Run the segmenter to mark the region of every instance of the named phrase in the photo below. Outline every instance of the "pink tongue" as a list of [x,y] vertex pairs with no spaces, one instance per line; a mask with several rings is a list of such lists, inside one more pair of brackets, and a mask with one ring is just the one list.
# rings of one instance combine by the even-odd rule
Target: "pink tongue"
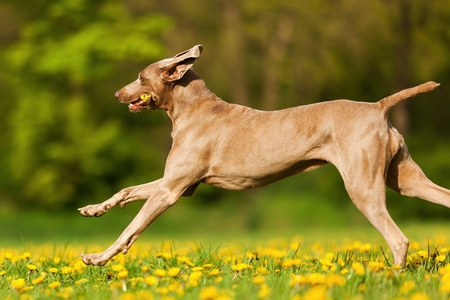
[[134,103],[129,103],[129,107],[134,107],[141,106],[139,105],[143,102],[141,101]]

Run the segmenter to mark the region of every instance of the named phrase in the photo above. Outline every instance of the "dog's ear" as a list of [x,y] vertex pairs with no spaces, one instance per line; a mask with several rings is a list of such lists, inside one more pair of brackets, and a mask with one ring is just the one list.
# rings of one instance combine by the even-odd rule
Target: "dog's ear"
[[203,45],[197,45],[192,48],[186,51],[180,53],[171,58],[168,63],[161,68],[160,78],[164,81],[169,82],[173,82],[178,80],[182,78],[185,73],[192,67],[194,63],[199,57],[203,49]]

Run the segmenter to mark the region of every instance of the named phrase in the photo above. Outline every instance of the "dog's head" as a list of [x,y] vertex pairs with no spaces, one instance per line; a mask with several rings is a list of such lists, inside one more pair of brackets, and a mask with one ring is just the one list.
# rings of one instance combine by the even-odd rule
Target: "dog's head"
[[178,54],[171,58],[165,59],[152,64],[140,72],[138,79],[124,87],[115,93],[116,98],[122,103],[128,103],[130,112],[136,112],[149,109],[168,109],[168,103],[170,100],[170,93],[173,87],[185,74],[199,57],[203,49],[203,45],[197,45],[192,48]]

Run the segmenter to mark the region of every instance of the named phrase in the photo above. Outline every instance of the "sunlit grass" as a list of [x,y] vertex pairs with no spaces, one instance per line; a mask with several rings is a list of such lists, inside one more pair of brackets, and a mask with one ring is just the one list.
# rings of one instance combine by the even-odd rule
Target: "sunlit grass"
[[288,239],[280,238],[258,242],[245,242],[239,241],[223,243],[211,242],[141,242],[131,248],[127,255],[120,254],[104,267],[85,266],[78,255],[83,252],[101,251],[104,246],[94,245],[86,247],[71,245],[63,246],[43,245],[0,249],[0,299],[46,299],[51,298],[74,299],[292,299],[447,299],[450,295],[450,270],[449,245],[445,237],[411,242],[406,270],[393,266],[390,252],[383,243],[373,244],[353,239],[332,243],[320,242],[309,244],[299,236]]

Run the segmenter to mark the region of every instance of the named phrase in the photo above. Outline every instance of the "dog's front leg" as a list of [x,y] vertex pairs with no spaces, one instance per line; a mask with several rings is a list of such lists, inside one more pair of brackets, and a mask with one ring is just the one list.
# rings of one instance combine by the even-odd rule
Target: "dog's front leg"
[[161,179],[145,184],[125,188],[120,191],[104,202],[99,204],[89,205],[82,208],[79,208],[80,214],[86,217],[99,217],[104,214],[109,210],[114,207],[120,205],[122,208],[128,203],[135,201],[148,199],[159,183]]
[[83,254],[82,256],[84,264],[101,266],[107,263],[112,257],[121,252],[125,254],[138,237],[157,217],[170,207],[176,203],[182,192],[175,192],[162,188],[158,185],[150,197],[145,203],[139,212],[133,220],[119,237],[114,244],[102,253],[88,254]]

